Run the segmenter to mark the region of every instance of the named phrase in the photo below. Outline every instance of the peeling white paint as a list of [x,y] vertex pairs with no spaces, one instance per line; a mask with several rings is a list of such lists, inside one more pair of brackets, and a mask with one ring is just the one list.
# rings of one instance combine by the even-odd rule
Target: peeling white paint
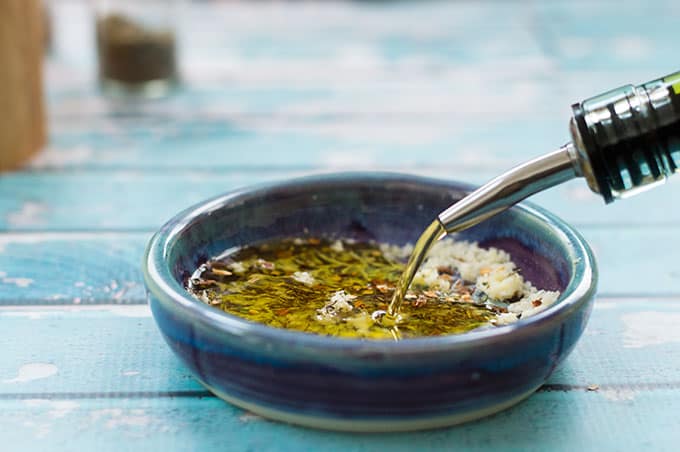
[[47,414],[50,418],[55,419],[62,418],[69,414],[80,406],[76,401],[68,400],[59,400],[37,399],[28,399],[23,402],[26,407],[31,408],[39,408],[48,409]]
[[148,305],[120,305],[109,311],[114,314],[123,317],[144,318],[151,317],[151,313],[150,309]]
[[117,315],[124,317],[150,317],[151,313],[148,305],[125,305],[105,304],[103,305],[67,305],[51,306],[47,305],[33,306],[0,306],[0,316],[24,317],[31,318],[37,315],[42,317],[51,316],[60,316],[77,312],[89,312],[93,313],[98,312]]
[[146,414],[144,410],[137,409],[129,410],[125,410],[117,408],[111,409],[104,409],[92,411],[90,414],[91,421],[98,423],[102,423],[108,429],[112,429],[122,427],[145,427],[151,424],[152,418]]
[[677,327],[680,323],[680,314],[676,313],[649,311],[638,312],[623,314],[621,319],[624,324],[623,342],[624,348],[641,348],[651,346],[680,343],[680,328]]
[[31,278],[13,277],[9,277],[6,272],[0,270],[0,283],[7,284],[12,284],[18,287],[23,288],[30,286],[34,282]]
[[59,401],[52,401],[51,408],[48,412],[48,416],[54,419],[62,418],[69,414],[80,406],[77,402],[73,401],[65,400]]
[[608,400],[613,401],[631,401],[635,399],[637,392],[631,389],[621,388],[616,389],[612,388],[608,388],[604,389],[600,389],[596,391]]
[[51,431],[51,424],[47,423],[38,423],[34,421],[30,420],[25,420],[21,425],[27,428],[33,429],[34,433],[34,439],[41,439],[47,436]]
[[9,379],[3,380],[3,383],[7,384],[22,383],[50,377],[58,373],[58,367],[53,364],[45,363],[30,363],[21,366],[18,370],[16,377]]
[[48,242],[69,241],[78,240],[83,241],[108,239],[121,239],[122,233],[114,232],[80,232],[76,233],[64,232],[9,232],[0,235],[0,252],[4,252],[9,245],[26,245],[39,244]]
[[26,318],[32,320],[39,320],[48,317],[49,313],[38,311],[11,311],[9,312],[0,310],[0,317]]
[[44,224],[45,220],[44,216],[48,209],[44,203],[32,201],[26,201],[18,210],[8,213],[6,217],[7,223],[12,226],[16,227],[35,226]]
[[249,412],[244,412],[243,414],[239,416],[239,420],[244,423],[247,423],[257,421],[261,421],[265,419],[256,414]]

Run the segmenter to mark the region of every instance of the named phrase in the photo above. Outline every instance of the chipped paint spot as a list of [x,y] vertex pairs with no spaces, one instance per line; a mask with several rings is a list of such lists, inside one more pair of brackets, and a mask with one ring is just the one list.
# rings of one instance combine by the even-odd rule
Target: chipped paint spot
[[123,305],[107,304],[105,305],[69,305],[47,306],[0,306],[0,316],[23,317],[32,318],[33,316],[48,317],[48,316],[57,317],[76,312],[103,312],[124,317],[142,318],[151,316],[150,308],[146,305]]
[[677,327],[680,322],[680,314],[675,313],[648,311],[639,312],[624,314],[621,318],[624,325],[623,344],[625,348],[641,348],[651,346],[676,343],[680,343],[680,328]]
[[140,372],[138,371],[124,371],[123,370],[122,375],[128,377],[132,376],[136,376],[140,374]]
[[39,311],[4,311],[0,309],[0,316],[5,317],[26,318],[32,320],[39,320],[44,318],[48,316],[48,313]]
[[248,423],[251,422],[264,420],[265,419],[256,414],[249,412],[244,412],[240,417],[239,415],[239,420],[244,423]]
[[5,284],[12,284],[20,288],[24,288],[28,287],[34,283],[34,280],[29,278],[11,277],[7,277],[1,274],[0,275],[0,281]]
[[[4,252],[9,245],[26,245],[39,244],[49,242],[61,242],[74,240],[74,235],[67,232],[8,232],[0,235],[0,252]],[[90,240],[113,239],[113,240],[120,239],[121,234],[117,232],[84,232],[76,234],[77,239],[85,241]]]
[[104,409],[92,411],[90,414],[90,419],[94,422],[102,422],[107,429],[112,429],[122,427],[145,427],[152,423],[152,418],[146,414],[144,410],[139,409],[127,410],[127,411],[117,408],[112,409]]
[[44,224],[45,220],[44,216],[48,209],[44,203],[32,201],[27,201],[17,211],[9,212],[6,217],[8,224],[15,227],[35,226]]
[[29,428],[34,430],[34,438],[39,439],[46,437],[51,431],[51,424],[45,423],[37,423],[31,420],[27,420],[22,423],[23,427]]
[[35,408],[48,409],[47,414],[50,418],[55,419],[63,418],[64,417],[76,409],[80,406],[77,402],[69,400],[59,400],[37,399],[28,399],[24,401],[24,405],[29,408]]
[[115,309],[111,309],[111,312],[119,316],[125,317],[142,318],[151,317],[151,313],[150,309],[148,305],[123,305],[119,306],[116,306]]
[[51,408],[48,412],[48,416],[54,419],[60,418],[64,417],[76,409],[80,406],[77,402],[73,401],[65,400],[59,401],[52,401]]
[[18,370],[15,378],[3,380],[3,383],[9,384],[16,383],[22,383],[50,377],[58,373],[58,367],[53,364],[45,363],[30,363],[21,366]]
[[635,399],[637,392],[631,389],[622,388],[618,389],[611,388],[603,389],[600,388],[597,392],[603,396],[608,400],[613,401],[631,401]]

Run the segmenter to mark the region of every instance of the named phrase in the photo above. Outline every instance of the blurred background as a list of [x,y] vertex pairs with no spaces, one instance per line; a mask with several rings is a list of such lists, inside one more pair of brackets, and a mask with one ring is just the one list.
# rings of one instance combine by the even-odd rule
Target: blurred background
[[[572,1],[404,2],[136,2],[174,5],[176,15],[169,21],[176,29],[181,87],[166,101],[137,106],[145,122],[112,116],[120,106],[104,98],[98,90],[94,20],[90,1],[60,0],[46,2],[52,21],[52,46],[46,66],[50,118],[53,132],[44,164],[78,160],[108,166],[189,166],[195,168],[252,165],[258,166],[335,167],[414,165],[433,162],[432,156],[463,176],[467,167],[495,171],[517,162],[517,157],[546,152],[568,139],[566,124],[571,103],[624,83],[645,81],[677,69],[674,43],[667,40],[667,32],[680,18],[680,5],[671,1],[650,5],[645,2],[584,2],[575,8]],[[183,148],[187,152],[163,163],[169,151],[166,146]],[[617,22],[607,20],[616,9]],[[125,2],[103,2],[125,6]]]

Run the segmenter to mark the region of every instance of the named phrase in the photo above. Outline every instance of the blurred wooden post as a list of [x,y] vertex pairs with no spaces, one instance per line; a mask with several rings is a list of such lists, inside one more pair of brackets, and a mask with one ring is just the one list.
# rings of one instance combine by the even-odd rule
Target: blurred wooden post
[[0,171],[17,168],[46,143],[46,127],[44,113],[42,77],[43,41],[42,5],[40,0],[0,0]]

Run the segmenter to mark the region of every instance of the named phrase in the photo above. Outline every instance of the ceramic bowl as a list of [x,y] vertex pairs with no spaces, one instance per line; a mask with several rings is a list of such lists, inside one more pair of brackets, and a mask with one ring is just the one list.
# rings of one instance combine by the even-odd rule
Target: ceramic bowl
[[238,190],[194,206],[167,222],[149,242],[143,265],[149,301],[156,323],[169,346],[205,387],[224,400],[268,418],[325,429],[359,431],[395,431],[440,427],[483,417],[517,403],[539,388],[570,352],[583,331],[590,313],[597,280],[594,258],[583,238],[567,224],[542,209],[522,204],[461,234],[466,239],[508,250],[526,278],[540,288],[562,291],[559,301],[549,309],[511,325],[448,336],[408,339],[401,341],[342,339],[274,328],[233,316],[194,299],[184,288],[187,278],[203,261],[226,250],[270,239],[306,234],[372,240],[402,244],[414,241],[436,214],[469,191],[468,185],[405,175],[351,173],[307,178]]

